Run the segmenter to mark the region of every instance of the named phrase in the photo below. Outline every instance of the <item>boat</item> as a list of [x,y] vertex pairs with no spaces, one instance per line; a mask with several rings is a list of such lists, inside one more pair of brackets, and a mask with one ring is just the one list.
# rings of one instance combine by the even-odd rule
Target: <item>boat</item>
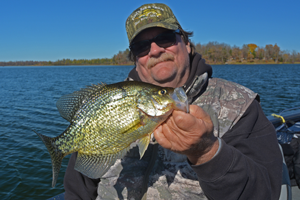
[[[300,106],[295,108],[286,109],[277,114],[274,114],[267,116],[268,120],[273,124],[276,130],[277,136],[279,143],[280,148],[282,152],[283,158],[283,176],[281,193],[280,200],[285,200],[300,199],[300,191],[296,184],[295,186],[295,181],[290,177],[288,168],[287,163],[285,159],[287,154],[285,151],[287,146],[291,143],[293,139],[298,138],[300,139]],[[64,193],[62,193],[47,200],[64,200]],[[283,138],[286,139],[282,142],[279,140]],[[288,137],[281,137],[282,135]]]
[[273,124],[276,130],[277,138],[283,157],[283,163],[282,186],[280,200],[285,200],[300,199],[300,164],[300,118],[300,107],[296,107],[294,108],[286,109],[282,111],[278,114],[273,114],[267,117]]
[[294,108],[286,109],[280,112],[278,115],[274,114],[267,116],[267,117],[273,124],[276,129],[283,124],[282,118],[277,116],[282,116],[286,122],[300,122],[300,107],[296,107]]
[[49,199],[47,200],[64,200],[64,194],[66,193],[62,193]]

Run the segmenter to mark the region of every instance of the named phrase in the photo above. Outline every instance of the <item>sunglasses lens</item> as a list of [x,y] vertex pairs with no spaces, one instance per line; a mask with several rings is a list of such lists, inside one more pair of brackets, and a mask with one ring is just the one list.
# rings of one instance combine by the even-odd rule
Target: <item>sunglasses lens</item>
[[149,52],[151,44],[150,41],[146,40],[142,40],[144,41],[140,41],[135,43],[130,46],[130,48],[134,55],[141,57],[147,55]]
[[142,57],[148,54],[150,50],[151,46],[151,43],[154,42],[160,47],[165,48],[169,47],[175,44],[176,42],[176,34],[173,30],[172,32],[165,32],[158,35],[154,38],[150,40],[144,40],[136,42],[130,45],[130,48],[132,52],[135,56]]
[[169,47],[176,43],[176,37],[175,33],[171,32],[167,33],[165,33],[160,35],[156,37],[155,43],[159,46],[165,48]]

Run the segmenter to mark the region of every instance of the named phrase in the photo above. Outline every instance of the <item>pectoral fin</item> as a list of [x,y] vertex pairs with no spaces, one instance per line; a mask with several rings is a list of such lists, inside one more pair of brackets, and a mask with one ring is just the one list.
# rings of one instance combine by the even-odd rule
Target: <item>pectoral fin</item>
[[147,134],[145,137],[141,138],[138,144],[139,149],[140,159],[142,158],[144,154],[147,149],[151,138],[151,134]]

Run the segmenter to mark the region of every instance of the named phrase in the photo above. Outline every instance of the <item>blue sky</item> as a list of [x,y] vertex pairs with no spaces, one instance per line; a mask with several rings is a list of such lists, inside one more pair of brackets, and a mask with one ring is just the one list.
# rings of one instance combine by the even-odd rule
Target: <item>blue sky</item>
[[206,44],[211,41],[242,47],[243,44],[254,43],[263,48],[267,44],[276,44],[283,50],[295,51],[300,52],[300,0],[254,0],[250,1],[240,0],[213,0],[209,1],[197,0],[176,1],[174,0],[152,1],[134,0],[130,1],[118,0],[108,0],[104,1],[88,0],[83,1],[73,0],[0,0],[0,61],[18,61],[23,60],[54,61],[65,58],[76,59],[110,58],[115,54],[128,48],[128,41],[125,28],[125,22],[130,13],[143,4],[157,2],[164,3],[170,6],[183,28],[194,33],[192,41],[196,43]]

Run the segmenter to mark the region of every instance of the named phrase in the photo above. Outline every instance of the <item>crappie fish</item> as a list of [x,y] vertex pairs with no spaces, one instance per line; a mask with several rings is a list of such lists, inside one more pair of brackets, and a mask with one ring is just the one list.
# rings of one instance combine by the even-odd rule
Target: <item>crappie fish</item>
[[52,171],[53,175],[52,188],[56,183],[62,160],[65,156],[74,152],[78,152],[75,169],[85,175],[91,178],[100,178],[114,164],[116,160],[123,157],[131,147],[130,145],[135,141],[138,146],[141,159],[146,150],[151,139],[151,135],[155,128],[168,118],[174,109],[181,110],[188,112],[187,96],[182,88],[164,88],[150,84],[141,82],[128,81],[109,85],[101,84],[89,86],[73,93],[61,97],[56,104],[61,116],[70,122],[68,128],[59,136],[52,138],[36,133],[42,140],[50,153],[52,164]]

